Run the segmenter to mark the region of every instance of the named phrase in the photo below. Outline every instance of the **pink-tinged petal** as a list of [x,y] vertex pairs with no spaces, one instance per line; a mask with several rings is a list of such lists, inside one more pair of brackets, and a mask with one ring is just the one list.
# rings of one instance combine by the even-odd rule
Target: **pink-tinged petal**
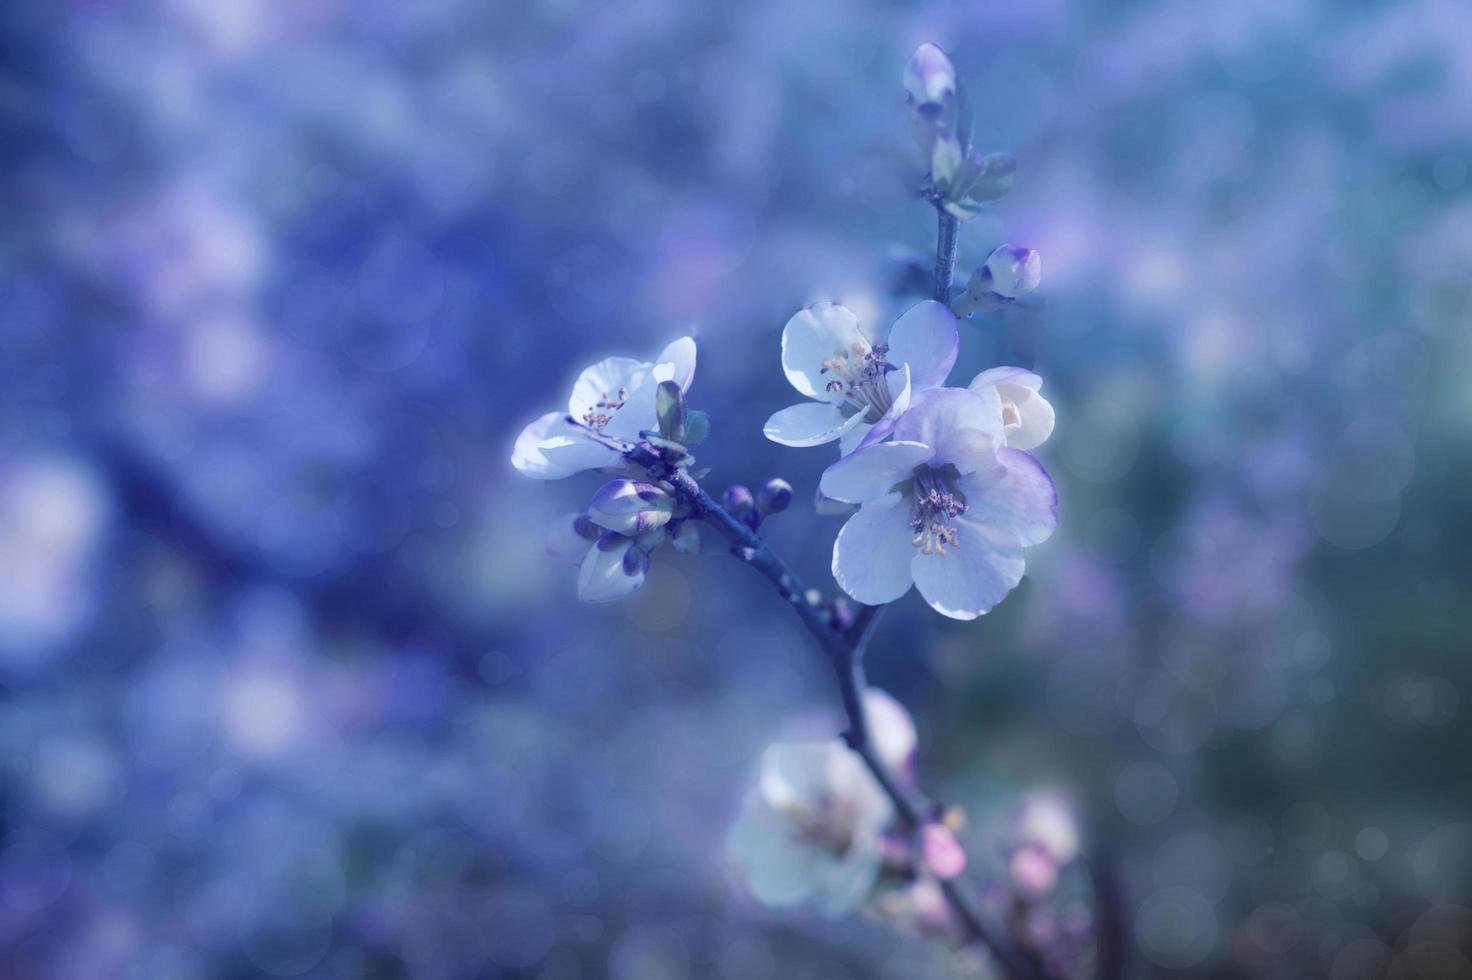
[[651,364],[627,357],[609,357],[590,366],[581,373],[575,383],[569,401],[568,411],[576,420],[585,421],[586,415],[613,414],[609,404],[617,405],[621,401],[620,391],[631,391],[644,380]]
[[923,598],[936,611],[951,618],[963,620],[973,619],[991,610],[1021,581],[1025,566],[1019,546],[1003,547],[978,531],[975,525],[957,520],[952,522],[958,540],[941,554],[938,550],[928,555],[915,550],[909,570]]
[[878,755],[892,771],[904,775],[908,773],[916,750],[917,735],[913,720],[903,706],[887,692],[870,686],[863,692],[863,700],[869,731]]
[[941,823],[927,823],[921,831],[921,850],[925,867],[936,877],[942,880],[949,880],[957,877],[965,870],[967,863],[967,855],[951,831]]
[[826,389],[833,377],[823,372],[823,362],[848,351],[850,359],[856,356],[851,349],[857,343],[867,345],[856,315],[846,307],[829,301],[810,306],[791,317],[784,327],[782,337],[782,361],[784,372],[792,386],[803,395],[825,401],[842,401],[842,395]]
[[511,458],[512,465],[524,475],[539,479],[558,479],[571,474],[552,466],[542,450],[542,444],[555,434],[560,435],[568,429],[564,412],[550,412],[540,417],[523,428],[516,440]]
[[855,446],[855,450],[879,443],[891,433],[899,419],[909,408],[913,401],[913,391],[909,366],[905,365],[898,370],[889,373],[886,380],[891,399],[891,406],[879,420],[873,424]]
[[826,496],[847,502],[862,503],[888,494],[898,484],[912,477],[914,468],[931,459],[932,450],[922,443],[894,441],[869,447],[842,458],[827,468],[820,479],[820,489]]
[[912,583],[908,558],[916,552],[912,544],[913,532],[909,525],[909,509],[897,491],[868,502],[841,528],[834,545],[832,572],[839,585],[854,599],[864,604],[877,605],[893,601],[905,595]]
[[770,440],[783,445],[801,447],[820,445],[838,439],[862,422],[862,416],[856,415],[845,418],[837,406],[829,403],[812,401],[797,404],[772,414],[764,428],[764,435]]
[[1056,487],[1038,459],[1018,450],[1004,447],[998,452],[992,465],[979,469],[958,481],[958,488],[965,496],[968,510],[957,520],[974,528],[999,547],[1008,548],[1038,545],[1049,538],[1058,524]]
[[953,366],[959,352],[959,335],[956,317],[945,304],[930,299],[909,308],[893,325],[888,340],[888,362],[895,365],[906,364],[910,368],[912,386],[917,392],[943,385]]
[[893,434],[896,440],[921,442],[934,447],[934,465],[954,464],[962,475],[988,464],[996,448],[1002,445],[1001,404],[994,391],[987,395],[974,393],[966,389],[940,388],[919,393],[913,398],[910,410],[901,417],[894,427]]
[[683,390],[688,390],[693,379],[697,358],[696,344],[692,337],[685,336],[666,346],[656,359],[656,364],[670,364],[674,365],[672,374],[668,377],[659,380],[675,380]]

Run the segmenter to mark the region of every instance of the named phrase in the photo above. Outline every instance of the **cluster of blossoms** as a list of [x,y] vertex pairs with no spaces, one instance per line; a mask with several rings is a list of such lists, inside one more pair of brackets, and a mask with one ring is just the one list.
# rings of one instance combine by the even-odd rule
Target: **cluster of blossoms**
[[[782,331],[780,360],[787,379],[804,400],[770,416],[763,431],[771,441],[798,448],[838,443],[838,459],[824,470],[816,494],[819,513],[848,515],[832,546],[832,576],[852,601],[873,608],[899,599],[913,587],[932,608],[950,618],[971,620],[991,610],[1018,584],[1025,570],[1024,549],[1047,540],[1057,524],[1056,488],[1032,451],[1049,439],[1055,419],[1038,375],[1017,366],[985,369],[964,386],[947,386],[960,346],[959,318],[1003,309],[1039,286],[1038,253],[1007,244],[993,251],[958,296],[950,289],[957,228],[1009,188],[1015,167],[1009,156],[972,151],[963,96],[950,60],[934,45],[922,45],[904,72],[911,122],[928,168],[920,191],[940,217],[935,296],[906,309],[887,329],[866,329],[852,310],[826,301],[793,314]],[[915,728],[908,714],[888,694],[863,686],[859,645],[842,647],[854,696],[846,700],[852,727],[843,740],[770,746],[728,844],[757,898],[772,907],[807,905],[836,916],[862,908],[927,935],[967,938],[951,881],[967,867],[967,857],[953,833],[962,818],[956,809],[914,804]],[[826,648],[847,643],[853,615],[846,601],[805,589],[755,534],[763,518],[788,506],[792,487],[773,479],[756,494],[734,485],[717,502],[702,490],[689,448],[706,436],[706,417],[684,405],[697,359],[693,340],[682,337],[650,361],[611,357],[582,372],[565,409],[551,412],[528,425],[517,440],[511,462],[527,476],[551,480],[594,469],[611,475],[584,510],[556,523],[548,551],[580,562],[578,594],[595,602],[625,595],[642,585],[652,552],[666,542],[680,552],[698,551],[697,523],[705,520],[732,540],[734,553],[761,568],[794,603]],[[1077,846],[1056,819],[1018,846],[1009,863],[1017,909],[1045,894]]]

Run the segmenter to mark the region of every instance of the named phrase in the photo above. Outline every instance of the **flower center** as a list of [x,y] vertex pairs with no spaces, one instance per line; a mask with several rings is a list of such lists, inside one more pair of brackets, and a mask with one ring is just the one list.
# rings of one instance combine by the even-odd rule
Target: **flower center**
[[1002,404],[1002,420],[1004,428],[1009,432],[1021,427],[1021,422],[1020,413],[1016,405],[1013,401],[1003,399]]
[[601,431],[608,423],[618,409],[622,407],[628,396],[628,387],[620,387],[616,398],[611,397],[608,392],[602,392],[600,399],[582,416],[582,420],[587,426]]
[[967,512],[967,506],[964,495],[954,488],[955,469],[950,465],[937,470],[927,464],[915,468],[914,489],[910,526],[915,533],[911,544],[925,555],[937,554],[944,556],[947,552],[947,546],[956,547],[959,541],[951,520]]
[[821,373],[834,375],[826,384],[827,391],[841,393],[845,400],[843,408],[846,415],[863,414],[868,423],[877,423],[892,406],[892,400],[886,381],[886,375],[897,368],[885,362],[889,347],[882,343],[871,348],[861,342],[856,342],[847,350],[835,350],[833,356],[822,362]]

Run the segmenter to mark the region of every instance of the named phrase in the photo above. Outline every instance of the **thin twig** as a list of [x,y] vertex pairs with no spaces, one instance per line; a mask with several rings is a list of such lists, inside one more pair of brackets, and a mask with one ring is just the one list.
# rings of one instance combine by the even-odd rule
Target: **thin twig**
[[949,303],[952,287],[955,263],[958,245],[959,220],[941,207],[937,205],[938,225],[938,235],[936,259],[934,300],[943,303]]

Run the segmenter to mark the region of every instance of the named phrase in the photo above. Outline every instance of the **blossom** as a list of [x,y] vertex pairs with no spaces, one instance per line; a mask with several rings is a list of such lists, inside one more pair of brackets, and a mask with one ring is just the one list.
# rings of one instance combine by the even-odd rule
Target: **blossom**
[[1025,565],[1023,549],[1048,539],[1057,523],[1055,485],[1035,458],[1005,445],[1000,397],[992,386],[979,392],[968,389],[938,389],[922,393],[893,429],[894,441],[863,448],[826,469],[819,487],[829,497],[863,506],[846,522],[835,541],[832,564],[834,576],[851,598],[874,606],[896,600],[914,584],[931,607],[952,618],[972,619],[992,609],[1021,579]]
[[1055,414],[1052,406],[1041,394],[1042,379],[1036,374],[1017,367],[995,367],[978,374],[968,387],[973,391],[986,397],[988,390],[994,390],[1000,402],[1003,438],[1007,446],[1021,450],[1031,450],[1045,442],[1052,433],[1055,423]]
[[945,304],[927,300],[906,311],[893,325],[885,341],[872,341],[860,328],[857,316],[843,305],[825,302],[810,306],[789,319],[782,334],[782,366],[789,381],[798,392],[816,401],[801,402],[773,414],[763,430],[770,440],[789,446],[813,446],[839,439],[843,454],[883,439],[910,404],[913,394],[943,385],[960,349],[956,318]]
[[[859,756],[838,739],[815,743],[773,744],[762,754],[757,781],[728,837],[728,848],[758,901],[773,908],[809,904],[834,917],[857,909],[874,890],[884,859],[884,830],[894,817],[893,805]],[[907,759],[914,751],[914,726],[905,710],[885,693],[871,688],[863,693],[867,717],[878,755],[890,766]]]
[[957,76],[954,66],[942,49],[931,43],[923,43],[914,52],[903,73],[903,84],[907,94],[907,104],[912,111],[923,117],[935,119],[952,110],[957,88]]
[[540,479],[560,479],[585,470],[616,467],[622,462],[617,451],[588,437],[587,432],[566,423],[569,416],[584,426],[616,439],[637,440],[641,431],[657,429],[656,394],[660,381],[672,380],[688,391],[696,364],[696,347],[692,338],[683,337],[667,346],[652,363],[625,357],[609,357],[583,370],[574,384],[566,410],[547,413],[525,427],[516,440],[511,461],[522,474]]
[[607,483],[595,493],[588,510],[590,520],[602,528],[628,535],[638,534],[661,527],[669,521],[674,509],[674,499],[662,489],[646,482],[629,479],[619,479]]

